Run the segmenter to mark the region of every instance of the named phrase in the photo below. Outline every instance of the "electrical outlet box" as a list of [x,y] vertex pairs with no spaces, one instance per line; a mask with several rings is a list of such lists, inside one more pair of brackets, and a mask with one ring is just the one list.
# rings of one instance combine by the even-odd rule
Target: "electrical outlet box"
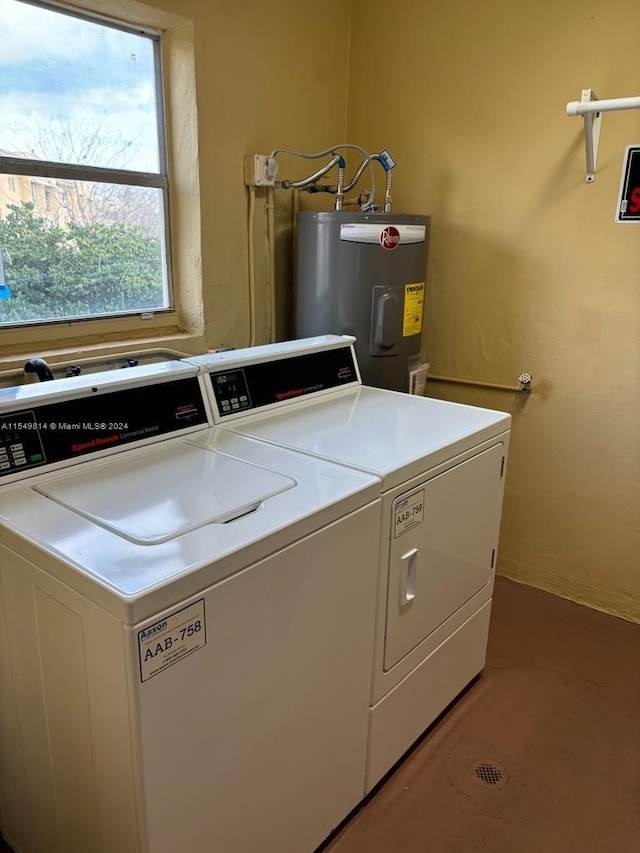
[[275,186],[277,171],[277,164],[275,158],[264,155],[246,155],[244,159],[244,181],[246,186],[264,187]]

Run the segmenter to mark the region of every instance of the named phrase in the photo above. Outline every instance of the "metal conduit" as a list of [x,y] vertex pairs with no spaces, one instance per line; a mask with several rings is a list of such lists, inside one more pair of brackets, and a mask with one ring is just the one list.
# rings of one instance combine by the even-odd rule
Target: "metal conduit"
[[523,373],[518,378],[518,385],[501,384],[483,381],[437,375],[428,374],[427,381],[433,381],[451,384],[458,384],[481,387],[504,391],[529,393],[531,389],[532,376],[528,373]]

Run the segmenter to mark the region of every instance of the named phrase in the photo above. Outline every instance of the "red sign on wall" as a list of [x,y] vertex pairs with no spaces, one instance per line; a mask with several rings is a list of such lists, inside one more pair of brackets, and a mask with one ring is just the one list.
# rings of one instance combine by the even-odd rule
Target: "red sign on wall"
[[640,222],[640,146],[628,146],[626,148],[615,220],[617,223],[632,222]]

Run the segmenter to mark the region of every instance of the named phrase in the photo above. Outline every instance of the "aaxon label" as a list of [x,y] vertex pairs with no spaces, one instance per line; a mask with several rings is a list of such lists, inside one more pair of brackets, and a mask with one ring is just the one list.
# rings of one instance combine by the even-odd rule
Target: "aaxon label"
[[422,489],[410,495],[397,500],[394,507],[394,538],[397,538],[411,529],[424,521],[424,502],[425,490]]
[[146,681],[206,645],[206,631],[204,599],[200,599],[192,604],[168,615],[138,632],[138,648],[141,682]]

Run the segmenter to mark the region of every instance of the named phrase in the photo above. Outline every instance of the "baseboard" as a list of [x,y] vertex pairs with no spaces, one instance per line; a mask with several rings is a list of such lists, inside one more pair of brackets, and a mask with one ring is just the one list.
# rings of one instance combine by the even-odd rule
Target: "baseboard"
[[601,587],[597,587],[572,579],[555,575],[533,567],[506,560],[498,560],[497,574],[523,584],[544,590],[564,598],[590,607],[632,622],[640,623],[640,600],[634,599],[630,596],[620,595]]

